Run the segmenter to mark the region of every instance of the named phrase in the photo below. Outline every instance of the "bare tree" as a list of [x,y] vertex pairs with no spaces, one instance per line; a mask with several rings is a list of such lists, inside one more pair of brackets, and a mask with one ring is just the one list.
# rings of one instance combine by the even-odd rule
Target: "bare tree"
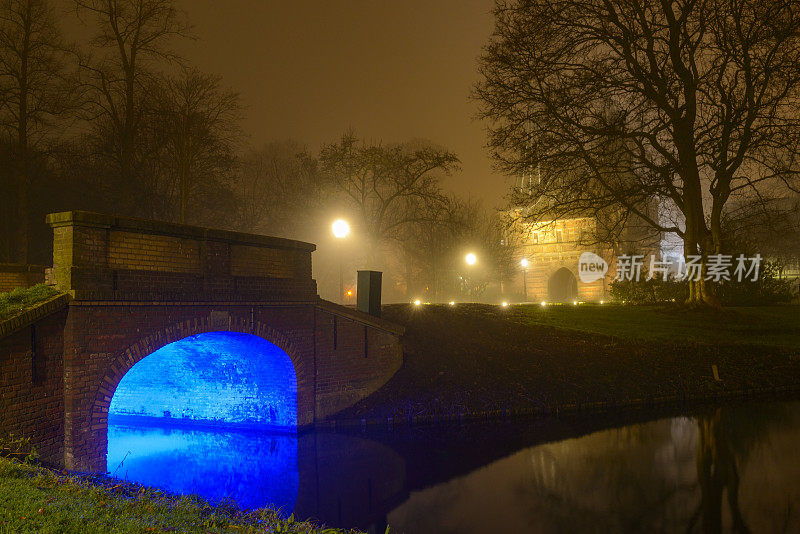
[[[696,0],[662,1],[623,0],[499,0],[495,8],[496,30],[481,59],[482,79],[474,93],[482,105],[481,116],[490,120],[490,143],[499,166],[510,174],[524,175],[541,165],[541,179],[531,180],[527,193],[533,219],[545,213],[564,217],[613,207],[622,223],[632,215],[659,231],[676,233],[683,239],[685,255],[701,255],[705,267],[708,255],[722,252],[722,215],[730,195],[748,191],[755,196],[764,184],[778,181],[795,188],[799,167],[800,111],[798,105],[800,82],[800,12],[795,1]],[[691,283],[690,304],[718,304],[712,284],[702,279]],[[655,199],[663,212],[680,214],[673,222],[641,207],[652,205]]]
[[[428,205],[426,216],[407,227],[400,242],[404,257],[405,268],[404,285],[410,291],[405,297],[423,294],[437,300],[459,297],[476,297],[486,289],[487,284],[509,278],[512,263],[511,248],[502,244],[503,225],[497,214],[487,213],[478,201],[465,200],[455,196],[447,196],[443,202]],[[464,262],[465,254],[471,252],[477,254],[480,259],[478,265],[468,266]]]
[[444,198],[439,186],[440,178],[459,169],[459,160],[455,154],[427,143],[408,143],[401,145],[368,144],[359,140],[353,133],[343,135],[340,142],[323,146],[319,159],[321,168],[343,194],[358,220],[357,223],[369,240],[371,250],[377,251],[379,247],[389,241],[401,238],[406,227],[415,222],[425,219],[427,209],[431,204],[443,202]]
[[238,170],[232,187],[237,195],[238,217],[238,228],[244,231],[301,238],[312,237],[306,234],[314,225],[319,209],[332,192],[330,186],[317,171],[316,161],[309,157],[304,146],[292,140],[269,142],[259,149],[250,151],[240,158]]
[[17,262],[25,263],[28,259],[28,200],[32,174],[32,161],[47,136],[52,133],[55,122],[73,108],[76,102],[75,80],[68,68],[70,55],[61,35],[53,8],[47,0],[1,0],[0,6],[0,121],[10,143],[14,165],[12,171],[16,201],[14,250],[13,255]]
[[118,183],[110,185],[118,191],[135,191],[127,203],[131,208],[144,206],[155,188],[145,171],[158,147],[152,141],[158,137],[147,132],[152,111],[151,99],[157,86],[156,74],[158,65],[179,59],[169,46],[174,39],[188,36],[188,25],[172,0],[76,0],[77,12],[82,15],[88,14],[94,18],[96,33],[92,41],[94,56],[82,60],[82,66],[91,77],[94,135],[100,153],[111,159]]
[[161,165],[160,171],[166,174],[170,183],[177,187],[178,221],[186,224],[190,197],[199,193],[204,184],[209,184],[230,173],[235,161],[235,148],[242,135],[239,126],[239,99],[237,94],[220,89],[220,77],[201,73],[194,69],[184,68],[178,77],[166,79],[157,97],[155,118],[161,147],[159,161]]

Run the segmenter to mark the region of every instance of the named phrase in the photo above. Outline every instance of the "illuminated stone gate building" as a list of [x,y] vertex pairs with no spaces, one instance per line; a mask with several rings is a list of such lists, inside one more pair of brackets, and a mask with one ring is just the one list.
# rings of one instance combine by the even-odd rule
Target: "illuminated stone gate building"
[[[518,293],[520,287],[523,300],[537,302],[596,302],[609,299],[610,287],[616,276],[616,259],[619,254],[632,253],[645,255],[644,265],[648,265],[650,254],[659,254],[660,236],[644,230],[641,225],[624,228],[620,240],[615,243],[603,243],[598,241],[598,219],[593,216],[567,218],[534,222],[521,219],[523,208],[508,210],[507,216],[514,221],[509,228],[506,243],[514,248],[515,263],[520,269],[520,273],[512,283],[511,292]],[[609,266],[605,274],[592,282],[582,282],[579,270],[579,258],[583,252],[590,252],[602,258]],[[525,269],[521,265],[523,258],[529,263]]]

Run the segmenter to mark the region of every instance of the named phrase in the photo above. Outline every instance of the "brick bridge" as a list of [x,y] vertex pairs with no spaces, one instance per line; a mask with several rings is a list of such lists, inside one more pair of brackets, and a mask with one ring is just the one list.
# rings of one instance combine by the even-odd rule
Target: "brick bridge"
[[117,386],[130,367],[162,346],[192,335],[214,331],[229,331],[256,335],[280,347],[292,359],[297,379],[297,426],[309,427],[374,392],[390,378],[401,365],[400,328],[389,322],[319,299],[311,272],[311,254],[316,245],[290,240],[83,212],[62,212],[47,217],[54,234],[53,268],[48,272],[47,283],[66,293],[0,326],[0,400],[0,435],[29,436],[44,460],[73,469],[106,471],[108,408]]

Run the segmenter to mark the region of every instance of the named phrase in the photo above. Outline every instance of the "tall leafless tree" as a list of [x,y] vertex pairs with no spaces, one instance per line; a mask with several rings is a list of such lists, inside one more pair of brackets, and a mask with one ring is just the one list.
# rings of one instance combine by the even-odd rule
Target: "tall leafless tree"
[[258,149],[251,150],[240,157],[233,188],[237,196],[238,218],[238,228],[244,231],[306,239],[317,239],[312,230],[318,223],[317,218],[321,208],[332,192],[330,185],[318,171],[316,161],[308,155],[305,147],[296,141],[287,140],[270,142]]
[[339,142],[322,146],[319,159],[321,168],[344,195],[364,235],[368,237],[370,249],[376,253],[383,244],[401,237],[407,226],[424,218],[429,204],[444,202],[444,197],[440,188],[441,178],[458,170],[460,161],[455,154],[427,143],[408,143],[400,145],[369,144],[359,140],[353,133],[343,135]]
[[[404,285],[408,290],[407,297],[424,295],[437,301],[479,296],[489,283],[497,283],[510,278],[512,262],[511,248],[503,243],[503,225],[498,213],[489,213],[481,206],[480,202],[451,195],[442,202],[429,205],[425,217],[407,227],[400,242],[405,268]],[[471,251],[479,257],[479,263],[471,267],[465,264],[465,255]]]
[[62,38],[53,7],[47,0],[1,0],[0,5],[0,117],[0,122],[10,143],[14,167],[10,173],[13,177],[15,197],[13,251],[10,255],[18,262],[25,263],[28,259],[28,209],[29,193],[32,176],[32,162],[37,151],[43,149],[43,141],[47,139],[58,119],[64,117],[76,105],[75,78],[68,66],[73,56]]
[[[523,175],[541,165],[541,179],[531,180],[529,192],[530,216],[536,218],[546,211],[563,217],[608,208],[618,209],[620,220],[633,215],[659,231],[677,233],[683,240],[685,255],[702,255],[704,266],[708,255],[722,253],[722,214],[731,195],[747,192],[757,197],[760,188],[773,181],[796,188],[800,161],[800,108],[800,10],[795,0],[618,0],[498,0],[495,11],[497,27],[481,59],[482,80],[474,89],[484,118],[489,119],[489,142],[499,166],[510,174]],[[691,283],[691,305],[717,305],[713,284],[704,280]],[[658,201],[661,214],[641,209]],[[664,214],[679,214],[671,222]]]
[[148,131],[153,114],[152,97],[158,86],[157,73],[164,63],[179,60],[172,47],[174,39],[188,36],[189,28],[183,15],[172,0],[76,0],[77,10],[80,16],[89,15],[93,20],[96,31],[92,43],[92,54],[81,63],[89,76],[92,93],[94,135],[100,153],[108,157],[113,165],[117,183],[111,184],[111,190],[134,192],[126,202],[130,208],[145,206],[156,188],[146,170],[159,148],[154,140],[159,137]]
[[240,108],[238,94],[220,88],[220,77],[201,73],[195,69],[183,68],[180,75],[165,81],[156,99],[155,116],[157,134],[161,148],[158,160],[161,164],[161,170],[177,191],[178,220],[182,223],[187,223],[190,197],[198,193],[198,189],[229,174],[234,166],[236,145],[241,138],[239,123]]

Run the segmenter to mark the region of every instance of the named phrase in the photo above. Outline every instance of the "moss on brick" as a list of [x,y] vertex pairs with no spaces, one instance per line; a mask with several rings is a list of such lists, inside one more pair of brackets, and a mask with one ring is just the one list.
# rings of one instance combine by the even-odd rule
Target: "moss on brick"
[[26,289],[19,288],[9,292],[0,293],[0,323],[1,323],[34,307],[37,305],[50,299],[62,292],[43,284],[39,284]]

